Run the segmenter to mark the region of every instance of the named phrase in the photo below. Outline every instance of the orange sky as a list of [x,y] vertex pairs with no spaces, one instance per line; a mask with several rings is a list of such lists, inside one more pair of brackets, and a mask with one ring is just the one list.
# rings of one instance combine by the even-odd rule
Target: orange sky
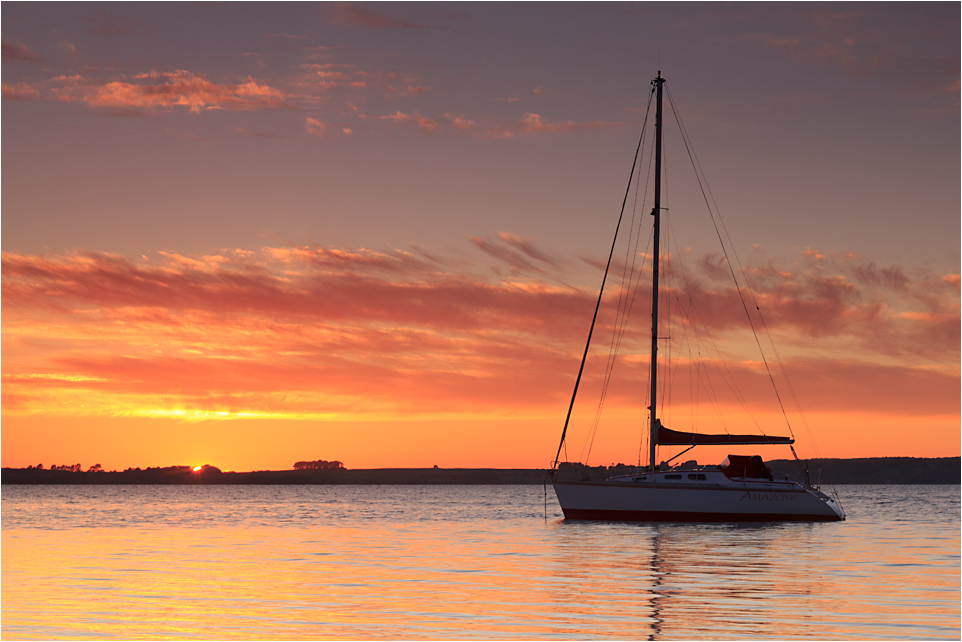
[[[95,252],[43,257],[5,253],[3,259],[3,464],[100,463],[106,468],[207,463],[234,470],[286,468],[300,459],[338,459],[350,466],[545,466],[558,437],[593,304],[591,288],[560,284],[580,263],[506,234],[475,243],[509,269],[524,262],[538,268],[538,276],[494,277],[483,264],[416,251],[380,252],[331,248],[273,247],[192,257],[167,252],[137,261]],[[867,263],[851,253],[841,258],[803,251],[791,265],[758,264],[747,270],[804,413],[799,415],[782,388],[801,456],[955,456],[959,451],[958,276],[904,272]],[[670,296],[693,300],[711,341],[683,343],[684,323],[673,325],[671,404],[661,415],[674,429],[787,432],[746,324],[738,322],[735,290],[717,279],[710,255],[671,260],[690,280]],[[638,303],[634,328],[626,332],[590,461],[636,463],[645,416],[647,371],[646,303]],[[570,458],[583,460],[611,335],[616,281],[598,329],[567,447]],[[715,349],[752,415],[724,391]],[[725,455],[703,449],[694,455],[710,462]]]
[[[960,455],[960,35],[958,6],[950,3],[772,4],[463,4],[455,10],[434,4],[3,3],[2,112],[2,465],[101,464],[106,469],[206,463],[233,470],[280,469],[306,459],[337,459],[349,466],[546,466],[555,453],[638,136],[645,122],[651,80],[661,68],[669,97],[665,121],[663,368],[672,375],[658,409],[670,429],[795,434],[802,456]],[[597,463],[637,463],[648,403],[650,135],[642,153],[569,437],[567,457]],[[787,415],[787,426],[716,237],[725,237]],[[638,285],[609,388],[602,384],[625,278]],[[701,449],[691,455],[715,463],[727,453]],[[708,200],[724,226],[717,233],[704,209]],[[674,113],[682,116],[694,156],[682,140]],[[592,427],[603,389],[607,391],[597,433]],[[697,161],[707,182],[695,181],[690,165]],[[773,447],[766,458],[791,456]]]

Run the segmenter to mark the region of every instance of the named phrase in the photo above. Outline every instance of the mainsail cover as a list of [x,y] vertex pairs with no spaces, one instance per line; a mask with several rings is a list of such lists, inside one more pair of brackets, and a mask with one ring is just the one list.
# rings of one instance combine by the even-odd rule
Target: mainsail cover
[[669,429],[659,424],[658,429],[658,445],[677,445],[681,446],[704,445],[747,445],[770,444],[794,444],[794,439],[789,437],[758,435],[705,434],[681,432]]

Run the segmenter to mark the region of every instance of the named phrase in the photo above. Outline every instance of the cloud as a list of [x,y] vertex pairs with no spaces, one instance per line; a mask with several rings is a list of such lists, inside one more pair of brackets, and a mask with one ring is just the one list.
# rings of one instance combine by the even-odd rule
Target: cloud
[[[765,324],[775,329],[821,340],[835,349],[846,343],[878,358],[884,356],[917,363],[950,363],[959,355],[960,323],[959,291],[951,279],[922,270],[909,274],[900,266],[880,266],[852,254],[838,255],[805,250],[794,264],[786,265],[770,260],[766,264],[747,267],[746,272],[752,291],[743,290],[749,310],[759,307]],[[735,288],[720,286],[728,266],[721,267],[715,255],[710,255],[699,263],[702,274],[718,285],[707,288],[694,276],[680,289],[711,318],[717,328],[732,327],[739,323],[741,300]],[[760,328],[762,320],[756,319]]]
[[[54,411],[115,414],[174,413],[182,410],[292,416],[374,412],[405,415],[556,410],[570,391],[596,295],[591,289],[548,284],[573,265],[537,247],[534,241],[504,231],[492,240],[470,239],[477,249],[511,268],[505,278],[464,256],[443,258],[417,248],[377,251],[363,248],[291,246],[223,250],[197,256],[168,251],[137,260],[97,252],[45,257],[5,252],[2,259],[5,412]],[[958,406],[959,292],[956,280],[824,253],[820,259],[802,254],[789,266],[772,262],[748,267],[749,280],[769,327],[780,338],[781,360],[807,410],[856,411],[951,415]],[[689,371],[706,376],[724,371],[751,405],[760,404],[769,380],[756,352],[745,350],[738,292],[705,276],[696,263],[670,257],[664,273],[689,276],[669,283],[664,298],[672,368],[677,378]],[[640,408],[647,374],[647,289],[634,289],[633,323],[624,338],[610,398],[614,406]],[[596,393],[616,322],[620,285],[613,275],[599,319],[583,390]],[[697,403],[684,390],[694,390],[706,404],[704,379],[675,386],[674,399],[681,405]],[[690,353],[683,350],[685,336],[694,339]],[[776,378],[781,373],[769,352]]]
[[397,124],[406,124],[412,121],[412,119],[410,115],[397,111],[395,114],[379,117],[383,119],[393,120]]
[[[462,130],[473,129],[476,125],[475,121],[468,119],[463,116],[458,116],[458,117],[451,119],[451,123],[458,129]],[[452,118],[449,114],[447,118]]]
[[392,120],[395,124],[402,125],[412,125],[421,130],[427,133],[433,132],[437,127],[437,122],[433,119],[424,117],[416,112],[410,115],[397,111],[395,114],[379,117],[383,120]]
[[430,118],[422,117],[415,112],[415,117],[417,122],[418,128],[426,132],[432,132],[436,129],[437,125],[436,121]]
[[518,122],[524,132],[568,132],[578,130],[620,126],[624,123],[610,123],[598,121],[577,123],[573,121],[551,123],[544,120],[540,115],[533,113],[527,113],[523,119]]
[[532,239],[524,239],[508,232],[501,231],[498,235],[497,240],[487,240],[471,236],[467,237],[479,249],[486,254],[507,264],[513,274],[548,275],[549,271],[559,273],[562,267],[561,261],[549,255],[536,247]]
[[328,62],[324,63],[309,63],[301,65],[304,75],[294,82],[306,91],[314,91],[315,86],[325,90],[349,91],[354,97],[360,92],[375,90],[390,95],[411,95],[410,87],[406,90],[398,90],[395,85],[413,83],[414,79],[403,76],[396,71],[366,70],[358,69],[355,65]]
[[325,124],[313,118],[308,117],[306,120],[306,126],[308,133],[322,138],[326,138],[325,131]]
[[505,243],[519,250],[528,257],[540,262],[556,268],[560,266],[558,259],[552,257],[536,247],[531,239],[527,239],[521,238],[509,232],[502,231],[498,233],[498,238]]
[[6,100],[34,100],[39,98],[39,93],[37,89],[26,83],[20,83],[16,85],[11,85],[4,83],[0,86],[2,89],[2,97]]
[[9,43],[4,40],[0,46],[2,49],[2,56],[3,60],[26,62],[35,62],[39,61],[38,57],[29,49],[24,45],[19,43],[15,44]]
[[181,106],[188,107],[191,112],[198,113],[202,110],[218,109],[246,111],[288,106],[283,92],[248,77],[246,82],[235,84],[218,84],[183,69],[172,72],[161,72],[153,71],[137,75],[134,79],[139,82],[113,81],[102,83],[76,75],[55,78],[62,86],[51,90],[56,99],[69,102],[82,102],[97,108],[148,110]]
[[885,75],[890,78],[897,78],[928,94],[952,93],[954,84],[958,82],[960,67],[958,57],[934,57],[929,54],[933,42],[957,48],[958,28],[946,24],[942,29],[931,29],[923,36],[910,24],[901,25],[898,29],[890,29],[873,20],[875,8],[865,5],[841,12],[815,6],[784,10],[764,20],[764,29],[741,37],[744,42],[777,52],[786,57],[804,64],[839,68],[851,76]]
[[514,132],[509,129],[496,126],[487,128],[483,137],[495,139],[514,138]]
[[[492,372],[511,363],[528,363],[532,355],[556,352],[537,344],[570,330],[565,323],[532,322],[532,318],[583,318],[587,300],[537,283],[521,288],[439,270],[438,262],[417,253],[398,251],[386,253],[360,249],[291,247],[266,249],[253,256],[231,252],[193,258],[168,251],[160,264],[95,253],[46,259],[13,255],[4,255],[4,345],[55,337],[79,347],[91,339],[86,348],[68,349],[41,367],[38,361],[4,369],[6,391],[28,389],[39,398],[57,391],[95,390],[103,396],[138,397],[136,404],[163,404],[159,398],[169,394],[190,407],[253,408],[263,413],[282,407],[317,413],[370,404],[406,407],[408,412],[442,390],[446,396],[425,407],[455,409],[465,399],[475,404],[494,395],[521,405],[529,397]],[[45,302],[29,301],[34,294],[46,289]],[[541,339],[531,342],[530,335],[539,324]],[[122,338],[114,333],[120,326],[129,328]],[[563,352],[550,358],[567,360]]]

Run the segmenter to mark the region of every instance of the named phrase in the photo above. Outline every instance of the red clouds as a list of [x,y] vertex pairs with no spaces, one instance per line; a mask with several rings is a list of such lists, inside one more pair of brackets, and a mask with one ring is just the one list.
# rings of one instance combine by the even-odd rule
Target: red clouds
[[282,106],[287,106],[284,93],[265,84],[261,84],[249,77],[245,82],[234,84],[218,84],[183,69],[172,72],[150,72],[137,75],[131,82],[117,80],[101,84],[78,77],[63,78],[64,87],[51,89],[59,100],[70,102],[84,102],[91,106],[101,108],[149,110],[160,108],[186,107],[192,112],[197,113],[205,109],[256,110]]
[[39,98],[39,93],[37,89],[26,83],[20,83],[13,86],[3,82],[2,87],[2,96],[4,100],[33,100]]
[[[67,343],[41,367],[54,370],[58,378],[36,378],[38,362],[8,363],[6,384],[44,397],[52,381],[63,392],[80,387],[108,394],[143,397],[137,404],[168,405],[156,398],[175,394],[177,407],[226,408],[233,412],[330,413],[354,409],[440,412],[464,409],[469,397],[474,405],[500,389],[498,404],[510,403],[511,385],[493,376],[499,365],[531,361],[532,356],[554,351],[527,343],[533,331],[540,328],[548,344],[571,327],[563,323],[547,325],[550,318],[578,319],[588,298],[539,286],[517,287],[448,272],[432,260],[406,252],[387,253],[323,248],[269,248],[254,258],[238,252],[192,259],[171,253],[160,267],[100,253],[51,259],[5,255],[4,261],[5,346],[51,340]],[[545,381],[543,371],[531,379]],[[424,395],[436,400],[425,406]]]
[[[3,336],[5,412],[65,411],[107,414],[345,416],[489,416],[504,413],[549,413],[561,407],[570,389],[593,305],[592,292],[544,282],[585,268],[537,248],[532,241],[503,232],[496,240],[471,239],[488,257],[511,268],[504,278],[470,260],[440,258],[419,250],[374,251],[354,248],[272,247],[257,252],[236,250],[196,257],[161,252],[159,262],[98,253],[47,257],[3,255]],[[959,333],[958,279],[877,266],[854,258],[803,257],[789,268],[771,263],[748,270],[754,293],[770,330],[780,337],[781,355],[807,410],[949,413],[957,406]],[[668,291],[676,322],[669,335],[684,336],[684,318],[698,318],[703,350],[721,349],[739,386],[749,391],[765,387],[756,352],[747,351],[737,291],[714,284],[720,265],[713,259]],[[609,403],[641,407],[647,357],[647,293],[639,290]],[[615,282],[596,331],[596,356],[589,361],[585,391],[596,387],[612,330]]]

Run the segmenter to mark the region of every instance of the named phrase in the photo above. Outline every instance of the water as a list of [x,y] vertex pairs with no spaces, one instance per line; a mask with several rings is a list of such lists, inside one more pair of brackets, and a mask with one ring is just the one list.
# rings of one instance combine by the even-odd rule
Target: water
[[283,639],[375,638],[484,639],[596,638],[643,639],[960,639],[960,486],[842,486],[837,488],[850,520],[843,523],[761,525],[585,523],[565,522],[549,487],[547,520],[541,486],[320,486],[316,487],[144,486],[5,486],[2,490],[2,634],[4,639],[96,638]]

